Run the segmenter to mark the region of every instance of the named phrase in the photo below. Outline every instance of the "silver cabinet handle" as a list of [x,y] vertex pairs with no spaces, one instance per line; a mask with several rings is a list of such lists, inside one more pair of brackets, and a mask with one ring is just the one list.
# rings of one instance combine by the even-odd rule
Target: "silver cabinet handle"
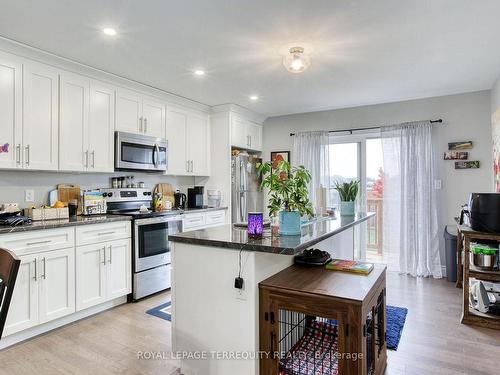
[[89,156],[89,152],[87,149],[85,152],[85,167],[88,168]]
[[189,160],[187,160],[186,163],[186,172],[189,172],[189,167],[190,163],[189,165]]
[[26,147],[25,145],[26,159],[26,166],[28,166],[30,162],[30,147],[28,144]]
[[252,145],[252,139],[251,135],[248,136],[249,142],[249,147],[253,146]]
[[38,278],[37,269],[37,258],[35,258],[34,261],[34,270],[35,268],[34,272],[35,270],[34,280],[36,281],[38,280],[37,276]]
[[98,233],[98,236],[113,234],[116,232],[114,231],[109,231],[107,232],[102,232]]
[[92,159],[92,168],[95,168],[95,151],[94,149],[91,153]]
[[147,119],[145,116],[144,121],[144,133],[148,132],[147,131]]
[[195,161],[191,160],[191,172],[194,172],[194,162]]
[[27,245],[29,246],[43,244],[49,243],[53,240],[46,240],[44,241],[28,242]]
[[143,132],[143,118],[142,115],[139,119],[140,123],[139,131],[142,132]]
[[21,144],[18,144],[16,147],[16,164],[19,165],[21,164]]
[[112,248],[110,244],[109,249],[109,264],[112,264]]
[[44,257],[42,258],[43,264],[43,273],[42,278],[45,279],[46,279],[46,258]]
[[102,264],[105,265],[106,263],[106,248],[105,246],[100,250],[102,250],[104,254],[103,253],[103,257]]

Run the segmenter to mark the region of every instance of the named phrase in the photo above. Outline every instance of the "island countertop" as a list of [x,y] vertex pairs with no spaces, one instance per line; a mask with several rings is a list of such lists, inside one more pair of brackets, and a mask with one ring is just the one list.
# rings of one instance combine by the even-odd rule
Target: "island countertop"
[[294,255],[324,240],[348,229],[376,215],[372,212],[365,213],[361,212],[351,216],[339,216],[336,218],[327,217],[312,221],[302,226],[300,236],[286,236],[272,235],[269,228],[265,228],[262,238],[248,238],[246,228],[236,227],[230,224],[182,233],[168,236],[170,241],[196,245],[220,247],[230,249],[271,253],[289,255]]

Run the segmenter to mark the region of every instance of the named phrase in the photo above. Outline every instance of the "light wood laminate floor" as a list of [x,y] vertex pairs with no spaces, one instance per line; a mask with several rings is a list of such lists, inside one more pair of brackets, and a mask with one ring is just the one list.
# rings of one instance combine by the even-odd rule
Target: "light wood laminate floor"
[[[127,304],[72,324],[4,350],[0,352],[0,375],[23,374],[51,375],[66,374],[178,374],[176,361],[165,359],[138,360],[138,351],[171,352],[170,323],[159,318],[144,314],[146,310],[168,300],[170,295],[166,292],[133,304]],[[409,374],[479,374],[500,374],[500,331],[467,326],[459,324],[461,308],[461,291],[445,280],[417,279],[388,272],[387,299],[389,304],[408,308],[409,312],[398,351],[389,351],[387,375]]]

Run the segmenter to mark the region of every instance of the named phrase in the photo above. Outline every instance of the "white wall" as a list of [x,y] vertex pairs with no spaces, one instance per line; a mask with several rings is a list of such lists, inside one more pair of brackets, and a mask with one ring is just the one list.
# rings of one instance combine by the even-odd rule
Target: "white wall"
[[[490,122],[491,111],[490,90],[471,93],[393,103],[292,115],[269,118],[264,124],[263,143],[264,148],[263,156],[265,160],[269,160],[271,150],[292,150],[292,138],[289,133],[298,131],[348,129],[394,124],[412,120],[443,119],[443,124],[436,124],[435,131],[436,156],[438,160],[437,178],[442,180],[440,223],[440,233],[445,224],[452,224],[454,217],[458,215],[461,204],[466,203],[470,192],[491,191],[492,183],[491,120]],[[481,169],[455,170],[453,161],[444,161],[442,153],[447,150],[447,142],[473,140],[474,147],[470,152],[470,159],[481,161]],[[500,107],[500,93],[498,102]]]
[[500,76],[499,76],[493,86],[491,90],[491,111],[492,115],[497,109],[500,109]]
[[188,187],[192,187],[195,183],[201,185],[205,184],[205,179],[190,177],[173,177],[142,173],[126,172],[110,174],[86,173],[85,174],[56,172],[16,171],[0,171],[0,203],[13,202],[18,202],[21,208],[33,205],[33,203],[24,201],[26,189],[33,189],[35,193],[35,200],[34,204],[38,205],[43,204],[47,204],[49,191],[56,188],[56,184],[74,184],[78,185],[83,189],[103,188],[110,187],[110,181],[111,177],[133,175],[135,182],[144,181],[147,188],[154,188],[155,184],[160,183],[169,183],[173,185],[174,189],[178,188],[185,193]]

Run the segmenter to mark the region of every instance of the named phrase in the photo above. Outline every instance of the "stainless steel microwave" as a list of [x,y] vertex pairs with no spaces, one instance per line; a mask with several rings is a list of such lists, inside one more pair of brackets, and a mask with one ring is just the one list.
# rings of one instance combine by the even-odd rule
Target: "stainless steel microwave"
[[117,131],[115,134],[115,169],[120,170],[164,171],[167,171],[167,158],[168,142],[166,139]]

